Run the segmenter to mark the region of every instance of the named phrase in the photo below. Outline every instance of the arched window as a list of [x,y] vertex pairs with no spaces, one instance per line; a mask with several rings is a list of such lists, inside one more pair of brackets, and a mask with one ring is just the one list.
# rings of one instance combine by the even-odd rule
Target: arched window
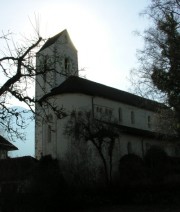
[[64,64],[65,74],[68,75],[70,74],[71,65],[70,60],[67,56],[64,60]]
[[122,122],[122,108],[119,108],[118,112],[119,114],[119,122]]
[[151,128],[151,118],[152,117],[148,116],[148,121],[147,119],[148,123],[148,128]]
[[131,142],[128,142],[127,145],[127,153],[130,154],[132,153],[132,146]]
[[49,71],[49,67],[48,60],[48,58],[49,60],[48,55],[45,55],[43,59],[43,68],[42,72],[43,84],[43,88],[46,93],[46,87],[47,79]]
[[131,124],[134,124],[135,122],[135,118],[134,111],[131,111]]

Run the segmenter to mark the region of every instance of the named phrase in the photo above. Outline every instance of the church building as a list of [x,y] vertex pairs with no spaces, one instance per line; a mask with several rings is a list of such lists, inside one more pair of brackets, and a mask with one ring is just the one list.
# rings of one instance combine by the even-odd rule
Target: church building
[[[158,111],[165,106],[157,102],[120,90],[95,82],[79,77],[78,66],[78,60],[77,51],[71,40],[67,30],[65,30],[51,38],[49,38],[39,51],[36,58],[37,69],[39,73],[36,78],[36,91],[35,95],[37,100],[36,107],[35,144],[35,153],[37,160],[42,156],[49,155],[61,161],[71,160],[75,161],[81,146],[74,150],[73,143],[74,138],[67,137],[64,133],[64,128],[73,111],[92,111],[94,116],[100,116],[100,114],[107,114],[115,117],[120,133],[119,137],[117,138],[114,150],[113,165],[117,168],[120,158],[127,154],[133,153],[143,158],[147,150],[152,146],[157,145],[163,149],[170,156],[177,156],[177,151],[170,138],[164,139],[163,133],[159,131],[158,124]],[[77,140],[76,143],[81,142]]]

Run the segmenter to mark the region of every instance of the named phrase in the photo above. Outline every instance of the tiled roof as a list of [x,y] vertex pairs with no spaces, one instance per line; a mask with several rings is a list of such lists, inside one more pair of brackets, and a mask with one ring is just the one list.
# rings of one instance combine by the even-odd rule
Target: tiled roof
[[41,102],[46,98],[55,95],[63,94],[68,93],[80,93],[96,97],[95,96],[104,98],[119,102],[130,105],[140,108],[142,108],[153,111],[157,111],[160,107],[165,107],[164,105],[155,101],[150,100],[124,91],[113,88],[108,86],[75,76],[71,76],[59,86],[55,88],[48,94],[41,98],[40,101]]
[[0,135],[0,149],[9,151],[14,150],[18,150],[18,148],[8,141],[3,137]]

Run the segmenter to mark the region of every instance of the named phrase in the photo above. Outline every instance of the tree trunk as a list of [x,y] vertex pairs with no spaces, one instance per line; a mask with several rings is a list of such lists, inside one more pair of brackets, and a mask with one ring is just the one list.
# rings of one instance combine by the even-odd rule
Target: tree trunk
[[102,148],[96,144],[96,143],[92,141],[93,145],[95,146],[98,151],[100,157],[103,163],[105,175],[106,183],[108,186],[110,182],[109,177],[108,170],[105,158],[102,152]]

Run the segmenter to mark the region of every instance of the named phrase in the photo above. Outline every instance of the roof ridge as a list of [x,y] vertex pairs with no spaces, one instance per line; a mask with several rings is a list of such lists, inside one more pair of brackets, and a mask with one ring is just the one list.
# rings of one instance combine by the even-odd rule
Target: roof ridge
[[160,108],[165,107],[165,105],[156,101],[139,96],[135,94],[130,93],[126,91],[121,90],[96,82],[76,76],[70,76],[69,78],[57,87],[52,89],[50,93],[42,97],[39,101],[42,104],[43,100],[51,96],[52,96],[65,93],[81,93],[92,96],[97,96],[109,99],[126,104],[132,105],[132,106],[144,108],[152,111],[156,111]]
[[55,90],[59,87],[64,83],[67,81],[71,80],[71,78],[75,78],[85,81],[101,86],[103,86],[110,89],[114,89],[115,90],[123,93],[128,95],[137,96],[135,97],[139,98],[149,101],[154,102],[159,104],[163,104],[159,102],[154,100],[143,97],[133,93],[131,93],[127,91],[122,90],[114,87],[110,86],[97,82],[81,77],[72,75],[73,76],[69,76],[68,79],[58,86],[52,89],[51,91],[52,93],[54,89]]

